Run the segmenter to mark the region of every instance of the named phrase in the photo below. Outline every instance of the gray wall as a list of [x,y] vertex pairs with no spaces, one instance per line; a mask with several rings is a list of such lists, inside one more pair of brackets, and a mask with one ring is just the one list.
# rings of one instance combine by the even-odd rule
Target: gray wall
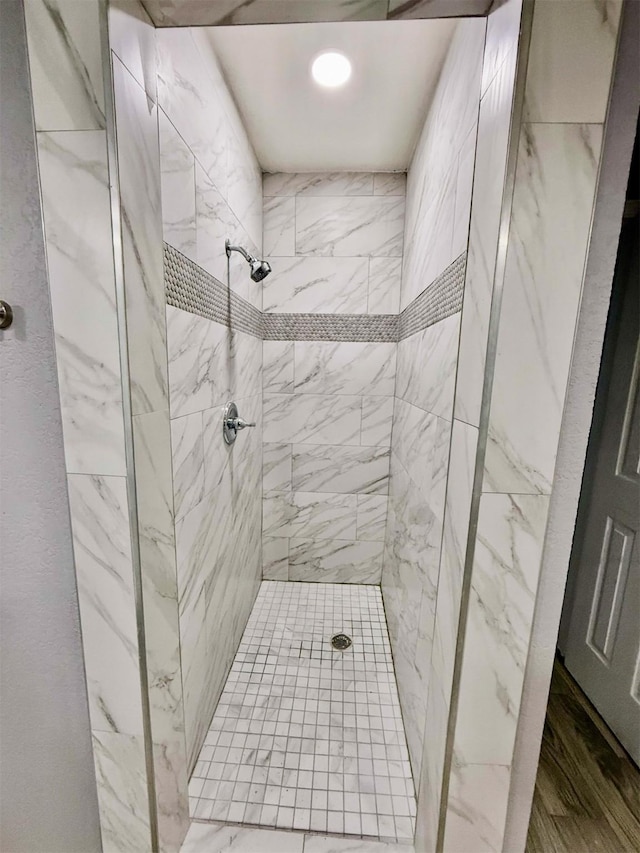
[[11,329],[0,333],[1,382],[0,387],[1,482],[0,645],[2,652],[0,676],[0,848],[6,853],[56,851],[89,853],[101,849],[68,507],[50,305],[44,253],[22,3],[18,0],[2,0],[0,7],[0,198],[0,278],[3,297],[15,307],[16,319]]

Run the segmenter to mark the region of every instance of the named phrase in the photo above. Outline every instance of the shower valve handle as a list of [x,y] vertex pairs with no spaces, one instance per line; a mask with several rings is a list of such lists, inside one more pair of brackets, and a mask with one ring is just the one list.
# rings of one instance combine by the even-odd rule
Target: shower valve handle
[[243,419],[239,417],[228,419],[229,426],[237,431],[249,427],[255,427],[257,423],[253,422],[247,422]]

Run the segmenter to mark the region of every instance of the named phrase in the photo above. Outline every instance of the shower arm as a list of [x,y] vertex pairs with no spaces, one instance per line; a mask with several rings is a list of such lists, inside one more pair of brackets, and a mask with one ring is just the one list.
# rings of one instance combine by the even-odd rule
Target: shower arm
[[247,252],[244,248],[240,246],[236,246],[232,245],[228,239],[225,242],[225,248],[227,257],[229,258],[232,252],[239,252],[245,259],[248,263],[257,260]]

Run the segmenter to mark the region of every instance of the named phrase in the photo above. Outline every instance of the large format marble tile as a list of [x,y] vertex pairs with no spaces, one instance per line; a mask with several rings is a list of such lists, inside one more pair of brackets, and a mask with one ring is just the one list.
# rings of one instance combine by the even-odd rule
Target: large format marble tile
[[482,95],[484,96],[487,90],[509,55],[517,50],[522,10],[522,0],[507,0],[488,15],[482,74]]
[[364,446],[390,446],[391,441],[394,407],[394,398],[379,396],[362,396],[362,416],[360,436],[360,444]]
[[187,29],[166,29],[157,32],[158,64],[158,103],[187,144],[201,166],[211,179],[223,198],[227,199],[227,152],[230,140],[226,116],[219,95],[219,70],[212,62],[208,67],[197,48],[192,31]]
[[125,477],[107,477],[73,474],[68,477],[69,497],[73,528],[73,538],[89,698],[92,729],[137,734],[142,734],[142,717],[134,585],[126,485]]
[[464,219],[464,212],[459,204],[457,218],[455,207],[460,152],[477,119],[485,28],[485,20],[478,18],[459,22],[456,28],[408,175],[401,308],[405,307],[429,285],[455,258],[453,240],[455,222]]
[[[195,170],[196,241],[196,262],[220,282],[228,284],[231,261],[227,258],[225,244],[227,239],[232,239],[232,230],[238,227],[224,197],[222,195],[214,182],[200,165],[196,163]],[[233,259],[237,269],[237,256]],[[253,247],[245,247],[251,252]],[[240,274],[245,270],[239,269]]]
[[359,494],[357,500],[357,539],[361,541],[375,541],[384,542],[387,515],[388,499],[386,495],[371,495]]
[[338,256],[344,257],[357,256],[400,257],[402,253],[405,205],[403,197],[374,196],[366,198],[352,197],[301,197],[296,200],[296,253],[303,255]]
[[374,195],[404,196],[406,193],[406,182],[407,176],[405,172],[382,172],[374,174],[374,187],[373,191]]
[[464,141],[459,152],[456,169],[455,199],[451,245],[451,255],[454,259],[467,250],[469,238],[469,228],[471,209],[472,189],[476,151],[477,128],[475,124]]
[[301,833],[283,832],[266,829],[252,829],[239,826],[193,822],[180,853],[259,853],[302,853],[305,836]]
[[204,457],[202,412],[196,413],[173,419],[171,423],[171,440],[173,463],[173,489],[176,518],[179,518],[196,506],[204,495]]
[[28,0],[25,7],[36,130],[92,130],[105,128],[104,95],[101,54],[99,4],[98,0],[86,0],[82,3],[72,0]]
[[250,142],[240,122],[236,129],[229,127],[230,139],[227,166],[228,181],[227,185],[228,191],[227,196],[230,208],[241,223],[255,245],[261,248],[263,236],[263,228],[262,213],[263,207],[262,184],[262,173],[257,161]]
[[447,807],[443,852],[450,853],[471,850],[481,853],[500,853],[502,849],[510,780],[510,767],[494,764],[469,765],[457,762],[454,756]]
[[396,390],[396,396],[424,410],[449,420],[452,419],[460,322],[460,313],[457,313],[399,342]]
[[373,194],[374,182],[374,174],[367,172],[348,172],[330,173],[265,173],[263,179],[263,191],[265,197],[299,196],[368,196]]
[[265,198],[263,210],[263,251],[264,255],[281,256],[295,256],[295,199],[291,197],[274,197],[272,198]]
[[310,394],[284,394],[264,393],[264,438],[265,442],[327,444],[345,444],[358,445],[360,441],[361,409],[361,398],[356,396],[338,396]]
[[294,341],[278,341],[264,340],[263,345],[263,387],[265,391],[284,393],[292,393],[294,389]]
[[294,390],[299,393],[315,393],[339,395],[360,395],[376,393],[382,396],[390,396],[394,394],[396,365],[396,344],[380,342],[367,343],[351,342],[295,341],[294,356],[295,367]]
[[144,746],[143,737],[108,731],[92,731],[92,741],[96,774],[103,853],[137,853],[151,849],[149,806]]
[[279,538],[263,537],[262,544],[262,577],[267,580],[288,580],[288,570],[289,540],[286,538]]
[[160,168],[161,176],[163,234],[164,241],[172,246],[194,261],[198,261],[196,250],[196,202],[195,161],[192,153],[164,113],[161,109],[159,115]]
[[296,537],[316,540],[329,539],[356,539],[357,495],[302,492],[281,493],[271,492],[263,497],[263,532],[265,536],[291,538]]
[[337,445],[294,444],[292,448],[292,486],[294,490],[303,491],[351,494],[386,494],[388,490],[389,466],[389,447],[360,447]]
[[[471,424],[479,426],[490,311],[500,223],[515,74],[516,46],[512,48],[484,94],[480,106],[475,174],[461,327],[456,390],[455,416]],[[515,0],[510,0],[505,9],[514,5]]]
[[67,472],[125,475],[123,416],[113,258],[111,242],[110,205],[105,139],[102,131],[83,132],[38,133],[38,148],[51,297],[56,339],[56,354],[62,413]]
[[327,837],[319,835],[307,835],[305,839],[304,853],[414,853],[412,846],[357,838],[345,838]]
[[400,297],[402,266],[402,260],[398,258],[369,258],[369,272],[367,314],[398,314],[400,309]]
[[109,43],[111,49],[144,89],[151,100],[157,101],[157,66],[155,29],[140,0],[111,0],[108,7]]
[[546,495],[518,495],[484,494],[481,500],[467,624],[460,682],[460,694],[455,736],[455,750],[465,764],[497,763],[507,765],[511,763],[532,621],[549,501]]
[[166,408],[168,399],[165,312],[165,297],[162,243],[162,219],[157,118],[157,109],[148,99],[144,90],[116,57],[113,68],[118,152],[118,162],[122,215],[122,231],[129,359],[133,413],[138,414]]
[[292,538],[289,545],[289,580],[307,581],[363,583],[379,583],[382,566],[383,542],[377,542],[330,539],[321,540]]
[[483,490],[500,492],[547,493],[551,490],[575,324],[578,311],[603,131],[599,125],[525,125],[520,144],[512,218],[494,376]]
[[288,491],[292,489],[292,444],[264,443],[263,448],[263,470],[262,485],[264,492],[273,491]]
[[173,504],[171,448],[168,412],[163,411],[135,416],[133,422],[138,518],[144,610],[149,707],[155,764],[156,796],[158,811],[158,833],[163,847],[177,849],[188,828],[187,762],[184,735],[184,722]]
[[263,284],[263,307],[265,312],[300,313],[351,313],[355,314],[366,313],[367,305],[368,269],[366,258],[330,258],[306,257],[268,257],[273,271]]
[[525,95],[525,121],[561,123],[603,123],[606,116],[612,67],[616,49],[618,28],[623,0],[608,0],[604,4],[596,0],[542,0],[535,7],[532,29]]

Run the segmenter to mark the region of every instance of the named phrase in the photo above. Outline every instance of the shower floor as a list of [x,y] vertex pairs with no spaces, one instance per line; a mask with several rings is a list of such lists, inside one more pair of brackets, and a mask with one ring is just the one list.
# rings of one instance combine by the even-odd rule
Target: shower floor
[[[193,818],[396,840],[412,840],[415,820],[415,797],[381,595],[378,586],[263,581],[189,785],[190,805]],[[347,651],[333,650],[331,637],[340,631],[349,635],[354,643]]]

